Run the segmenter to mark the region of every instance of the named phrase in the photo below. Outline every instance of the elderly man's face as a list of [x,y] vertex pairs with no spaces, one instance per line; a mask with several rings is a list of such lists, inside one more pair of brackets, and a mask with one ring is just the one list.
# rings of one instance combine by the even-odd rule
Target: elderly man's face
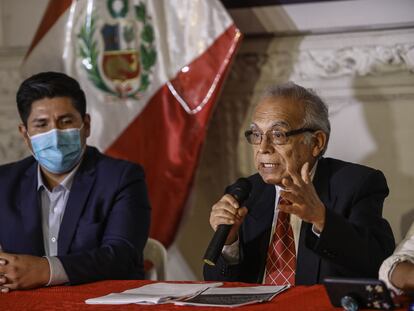
[[[263,135],[261,143],[253,146],[255,164],[258,171],[266,183],[280,185],[284,177],[289,177],[287,169],[293,170],[300,173],[301,166],[306,162],[313,166],[319,153],[315,151],[314,142],[306,140],[304,133],[287,137],[286,143],[282,145],[274,144],[271,140],[270,136]],[[286,98],[266,98],[259,103],[255,110],[251,126],[251,130],[265,133],[274,130],[285,132],[302,128],[304,121],[305,111],[302,104]]]

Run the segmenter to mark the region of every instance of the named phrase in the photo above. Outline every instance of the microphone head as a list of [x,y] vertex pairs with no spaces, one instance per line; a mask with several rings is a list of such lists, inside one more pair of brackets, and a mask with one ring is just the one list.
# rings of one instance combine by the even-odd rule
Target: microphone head
[[226,188],[226,193],[231,195],[241,204],[249,197],[252,187],[251,183],[250,182],[247,178],[239,178],[235,183]]

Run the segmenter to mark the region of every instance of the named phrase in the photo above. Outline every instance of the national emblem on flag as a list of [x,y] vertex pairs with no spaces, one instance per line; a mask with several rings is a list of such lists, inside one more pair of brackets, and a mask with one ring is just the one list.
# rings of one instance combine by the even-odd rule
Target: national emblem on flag
[[80,21],[77,43],[81,65],[97,88],[107,93],[123,98],[127,97],[136,98],[148,88],[152,74],[151,70],[156,61],[156,52],[154,44],[154,30],[144,2],[140,2],[130,7],[128,0],[108,0],[105,6],[96,6],[91,14],[85,14]]

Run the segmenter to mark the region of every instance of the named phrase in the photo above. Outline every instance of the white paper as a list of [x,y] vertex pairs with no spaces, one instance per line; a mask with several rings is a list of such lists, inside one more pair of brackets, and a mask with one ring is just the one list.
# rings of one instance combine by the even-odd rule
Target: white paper
[[111,294],[95,298],[88,299],[84,302],[88,304],[129,304],[134,303],[155,304],[168,302],[174,299],[182,299],[194,296],[212,287],[217,287],[222,285],[222,283],[185,284],[179,283],[164,283],[153,283],[136,288],[127,290],[121,293],[111,293]]

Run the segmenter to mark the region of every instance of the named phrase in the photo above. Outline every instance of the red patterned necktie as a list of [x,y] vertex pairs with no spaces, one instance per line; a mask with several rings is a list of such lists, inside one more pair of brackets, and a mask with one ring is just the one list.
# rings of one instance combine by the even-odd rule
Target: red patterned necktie
[[271,242],[269,246],[266,264],[266,269],[265,284],[286,285],[286,284],[295,285],[296,255],[292,226],[290,224],[290,214],[279,211],[275,230]]

